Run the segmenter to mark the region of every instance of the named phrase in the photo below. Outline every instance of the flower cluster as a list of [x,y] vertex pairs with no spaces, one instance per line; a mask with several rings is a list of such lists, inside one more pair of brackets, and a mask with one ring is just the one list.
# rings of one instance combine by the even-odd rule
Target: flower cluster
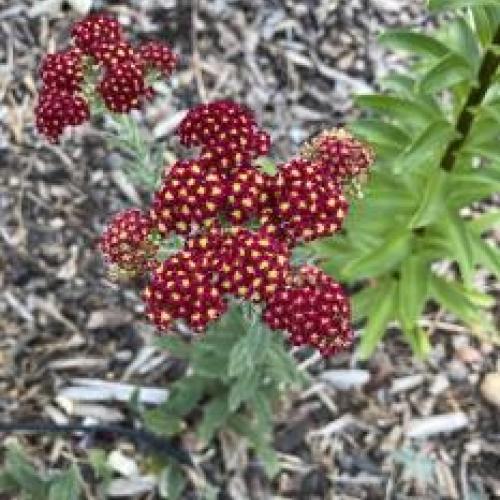
[[290,340],[295,346],[309,345],[315,347],[325,356],[335,354],[349,346],[352,341],[352,331],[350,323],[350,307],[348,299],[340,285],[317,268],[310,266],[304,266],[298,270],[291,283],[278,289],[276,293],[268,300],[264,314],[264,319],[271,328],[287,331],[290,335]]
[[43,84],[35,111],[37,130],[54,143],[67,126],[78,125],[89,119],[90,113],[90,101],[100,99],[111,112],[126,113],[141,106],[142,102],[153,95],[153,89],[147,83],[147,77],[153,72],[169,77],[177,63],[177,57],[168,46],[157,42],[147,42],[136,48],[129,44],[118,21],[106,13],[93,13],[74,25],[71,31],[72,37],[72,44],[68,49],[45,56],[41,64],[40,75]]
[[151,219],[139,210],[133,208],[117,214],[111,221],[106,230],[102,235],[99,244],[101,250],[109,262],[116,265],[130,275],[134,275],[146,270],[154,261],[158,248],[158,246],[150,236],[153,225]]
[[293,344],[314,346],[324,355],[334,354],[350,344],[352,338],[349,301],[341,286],[317,268],[308,265],[295,270],[291,264],[291,249],[297,244],[333,234],[341,228],[349,207],[342,190],[350,178],[367,169],[373,158],[369,149],[342,130],[321,134],[302,150],[302,156],[279,165],[275,175],[265,174],[255,166],[254,159],[269,152],[270,142],[268,134],[259,128],[251,111],[233,102],[225,100],[200,105],[188,112],[177,129],[181,144],[201,148],[198,157],[179,161],[165,169],[161,185],[155,194],[146,217],[137,211],[118,216],[104,235],[101,248],[111,262],[134,266],[138,272],[146,272],[144,245],[148,233],[155,232],[166,239],[175,233],[185,238],[183,248],[172,257],[151,267],[149,282],[143,293],[147,316],[162,330],[168,330],[175,320],[184,320],[194,331],[202,331],[225,312],[231,297],[261,303],[264,308],[263,318],[272,328],[287,331]]

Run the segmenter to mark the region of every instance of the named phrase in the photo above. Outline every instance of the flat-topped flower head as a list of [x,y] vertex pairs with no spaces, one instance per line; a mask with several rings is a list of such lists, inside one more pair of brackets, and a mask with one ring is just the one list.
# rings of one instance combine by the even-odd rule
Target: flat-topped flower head
[[151,220],[138,209],[132,208],[116,214],[100,238],[99,246],[105,258],[109,263],[117,265],[119,269],[126,271],[133,274],[141,274],[148,268],[155,257],[158,249],[157,245],[150,237],[152,226]]
[[138,51],[139,56],[147,68],[151,68],[163,74],[164,76],[169,77],[172,73],[176,66],[178,61],[178,57],[167,44],[155,41],[150,41],[139,46]]
[[80,90],[84,78],[83,67],[83,54],[81,50],[77,48],[61,51],[51,54],[46,55],[43,59],[40,68],[40,75],[44,89],[58,89],[72,93]]
[[112,44],[117,43],[123,40],[123,32],[118,20],[106,13],[91,13],[80,21],[74,24],[71,32],[75,45],[86,54],[91,55],[96,45],[102,43]]
[[43,90],[39,96],[38,104],[35,109],[35,120],[37,130],[47,138],[51,142],[55,142],[63,132],[66,127],[78,125],[84,123],[89,117],[89,110],[87,102],[81,97],[65,90],[48,88]]
[[218,215],[222,213],[226,197],[226,178],[215,169],[211,169],[206,160],[179,160],[167,171],[160,189],[155,193],[150,215],[160,233],[165,235],[173,232],[183,235],[189,235],[204,228],[212,226],[217,219]]
[[292,244],[308,241],[331,235],[340,230],[348,210],[348,204],[338,184],[325,175],[323,166],[319,163],[304,159],[293,159],[279,167],[278,175],[268,178],[267,182],[274,184],[267,190],[273,194],[269,208],[264,210],[261,219],[264,224],[277,227],[278,234],[283,233],[285,238]]
[[290,252],[288,246],[283,242],[275,239],[261,231],[253,231],[240,227],[233,227],[225,232],[219,244],[219,249],[215,252],[213,263],[219,277],[219,286],[223,292],[245,299],[259,302],[273,295],[278,288],[284,285],[290,273]]
[[194,146],[202,146],[201,156],[212,161],[213,165],[225,170],[242,165],[247,164],[253,159],[266,154],[269,150],[270,144],[270,139],[267,133],[259,129],[252,112],[243,106],[228,100],[221,100],[198,106],[190,110],[180,124],[177,131],[182,144],[189,147]]
[[126,63],[132,63],[141,69],[142,62],[138,52],[126,41],[111,42],[109,41],[103,41],[92,45],[91,54],[95,61],[107,68],[111,68]]
[[332,129],[321,133],[302,148],[301,156],[305,158],[322,164],[326,166],[332,178],[339,183],[348,181],[366,171],[374,163],[374,154],[372,149],[367,145],[356,139],[344,129]]
[[126,113],[134,109],[140,108],[142,101],[146,94],[146,91],[143,70],[140,66],[131,61],[127,61],[113,66],[108,69],[98,86],[98,91],[108,109],[114,112],[122,113]]
[[173,321],[182,319],[195,331],[204,331],[209,323],[215,320],[227,310],[227,304],[217,286],[215,286],[209,260],[202,252],[185,250],[178,253],[160,264],[153,272],[149,284],[143,292],[143,299],[146,305],[146,312],[151,321],[161,330],[167,330]]
[[271,328],[285,331],[289,334],[291,344],[298,346],[307,345],[318,349],[323,356],[329,356],[337,353],[349,347],[352,343],[351,312],[348,298],[340,285],[331,278],[318,269],[311,266],[303,266],[298,272],[292,283],[281,288],[267,301],[264,313],[264,319]]
[[269,198],[267,188],[266,175],[261,173],[258,169],[247,166],[243,166],[233,169],[228,175],[228,188],[227,205],[228,217],[231,223],[236,224],[242,224],[253,219],[257,219],[267,205]]

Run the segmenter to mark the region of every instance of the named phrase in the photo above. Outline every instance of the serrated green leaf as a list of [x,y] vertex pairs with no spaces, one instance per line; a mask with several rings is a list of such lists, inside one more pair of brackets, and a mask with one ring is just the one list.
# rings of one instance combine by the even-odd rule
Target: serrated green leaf
[[79,500],[81,497],[81,482],[82,480],[78,469],[74,464],[67,471],[60,473],[53,479],[51,481],[49,492],[48,500]]
[[400,269],[400,278],[398,287],[399,299],[399,317],[404,328],[411,330],[419,318],[424,308],[426,302],[428,291],[428,282],[430,271],[430,265],[418,255],[412,255],[402,262]]
[[461,82],[470,80],[473,76],[470,66],[464,62],[462,58],[456,54],[450,53],[445,56],[436,63],[422,78],[419,83],[419,88],[420,92],[428,94],[433,94],[453,86]]
[[444,120],[440,120],[432,123],[418,136],[412,144],[402,151],[399,157],[394,160],[394,165],[393,169],[395,173],[404,173],[417,170],[433,161],[436,162],[440,157],[444,149],[450,140],[457,135],[450,123]]
[[269,330],[257,318],[253,324],[248,325],[248,332],[236,343],[232,349],[229,357],[228,374],[231,378],[247,371],[253,371],[263,357],[269,340]]
[[169,351],[172,355],[184,359],[189,359],[191,352],[191,346],[186,342],[177,336],[171,335],[160,337],[154,340],[155,347]]
[[410,221],[409,226],[412,229],[424,227],[434,222],[441,214],[445,206],[445,198],[444,194],[448,179],[448,175],[443,169],[437,168],[432,174],[428,176],[427,183],[419,207]]
[[430,10],[438,11],[447,10],[454,10],[466,7],[491,6],[498,6],[498,0],[429,0],[429,6]]
[[19,489],[19,485],[15,479],[6,471],[0,471],[0,493],[13,493]]
[[159,407],[172,415],[183,416],[190,412],[196,405],[203,395],[204,390],[208,382],[205,378],[192,375],[187,375],[175,382],[171,388],[171,391],[167,400],[164,404]]
[[35,469],[28,461],[21,449],[16,446],[11,446],[7,449],[5,461],[5,470],[13,480],[14,479],[24,491],[33,494],[43,494],[47,489],[47,483],[38,473]]
[[179,416],[167,413],[163,407],[147,410],[143,412],[143,419],[147,428],[156,434],[169,437],[180,433],[183,428],[183,423]]
[[380,341],[385,333],[388,322],[397,315],[397,283],[392,279],[384,289],[380,289],[369,315],[367,324],[361,335],[361,340],[358,349],[358,354],[361,359],[365,359],[369,358]]
[[223,425],[228,417],[229,413],[228,401],[224,395],[211,400],[208,404],[205,405],[202,419],[197,429],[198,435],[202,441],[209,442],[212,438],[217,429]]
[[379,38],[380,43],[394,49],[400,49],[415,54],[440,58],[448,54],[449,50],[443,43],[429,35],[413,31],[402,29],[394,29],[383,33]]
[[161,498],[168,500],[176,500],[180,499],[182,494],[185,489],[187,483],[183,470],[177,465],[173,463],[163,469],[159,481],[159,491]]
[[342,276],[348,279],[355,279],[378,276],[394,268],[409,254],[411,247],[412,235],[409,231],[403,230],[399,230],[391,235],[388,235],[386,240],[378,247],[359,258],[350,262],[342,271]]
[[254,395],[257,389],[260,374],[254,371],[248,372],[242,374],[231,386],[228,399],[229,410],[232,412],[236,411],[242,403],[252,398]]

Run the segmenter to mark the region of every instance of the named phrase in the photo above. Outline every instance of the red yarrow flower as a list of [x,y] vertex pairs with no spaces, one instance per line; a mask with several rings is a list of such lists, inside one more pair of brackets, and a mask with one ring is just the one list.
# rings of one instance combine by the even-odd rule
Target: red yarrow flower
[[171,75],[177,64],[178,59],[177,55],[173,52],[169,46],[163,43],[155,41],[150,41],[139,46],[138,53],[141,60],[148,67],[157,70],[167,77]]
[[160,233],[164,235],[173,232],[183,235],[189,235],[203,228],[207,228],[214,224],[218,215],[222,213],[226,197],[227,185],[225,177],[217,171],[210,168],[206,160],[180,160],[167,171],[161,187],[155,194],[150,215]]
[[290,272],[290,252],[288,247],[285,243],[275,239],[260,231],[253,231],[240,227],[234,227],[224,230],[213,229],[208,235],[203,235],[187,243],[188,248],[195,250],[203,250],[209,255],[211,265],[217,276],[217,283],[222,293],[245,299],[259,302],[273,295],[277,289],[285,284]]
[[171,325],[172,321],[182,319],[195,331],[203,331],[209,323],[215,320],[227,310],[227,304],[218,288],[214,284],[209,259],[200,251],[182,251],[162,263],[153,271],[150,282],[143,292],[143,299],[146,305],[146,312],[151,321],[161,330],[167,330]]
[[270,139],[267,133],[258,128],[253,113],[248,109],[238,104],[228,100],[221,100],[198,106],[190,110],[180,124],[177,131],[182,144],[189,147],[194,146],[202,146],[201,157],[212,161],[214,165],[224,170],[248,163],[254,158],[267,154],[270,146]]
[[141,100],[146,94],[145,82],[142,68],[132,61],[126,61],[109,68],[98,86],[98,91],[108,109],[114,112],[122,113],[126,113],[141,106]]
[[351,311],[348,298],[340,285],[331,278],[318,269],[312,266],[304,266],[298,272],[293,283],[279,289],[267,302],[263,317],[266,322],[272,329],[283,330],[289,333],[291,344],[298,346],[307,345],[318,349],[323,356],[329,356],[337,353],[349,347],[352,343]]
[[140,68],[141,68],[142,62],[138,53],[128,42],[124,41],[112,42],[114,41],[103,41],[92,45],[91,54],[97,63],[101,64],[106,68],[112,68],[124,64],[130,63]]
[[242,166],[232,170],[228,175],[228,187],[227,206],[228,216],[231,223],[236,224],[242,224],[254,218],[257,219],[267,205],[269,198],[267,190],[267,184],[266,175],[261,173],[258,169],[248,166]]
[[159,246],[151,240],[150,236],[152,229],[152,223],[149,217],[136,208],[132,208],[119,213],[113,218],[101,237],[99,242],[99,246],[106,260],[131,274],[141,274],[148,268],[155,257]]
[[78,125],[89,119],[89,110],[87,102],[81,97],[65,90],[47,88],[43,90],[40,95],[38,103],[35,109],[35,115],[36,127],[39,132],[47,137],[48,141],[55,142],[63,132],[66,127]]
[[40,68],[40,74],[43,84],[44,89],[56,89],[65,91],[71,93],[80,90],[81,85],[84,76],[83,71],[83,54],[81,50],[76,47],[71,49],[62,51],[46,55],[43,59]]
[[278,167],[279,171],[277,175],[266,180],[269,185],[267,189],[271,194],[269,206],[262,211],[261,221],[267,228],[286,238],[291,245],[301,241],[310,241],[314,239],[331,235],[340,230],[348,210],[348,203],[342,193],[340,186],[326,175],[322,164],[303,159],[294,159]]
[[123,36],[122,29],[117,19],[105,13],[92,13],[80,21],[74,24],[71,32],[75,45],[87,55],[92,55],[96,45],[103,43],[114,44],[123,40]]
[[373,164],[374,158],[373,150],[367,145],[356,139],[344,129],[332,129],[321,133],[302,148],[301,156],[305,158],[324,165],[327,169],[330,176],[339,183],[347,181],[359,175],[364,172]]

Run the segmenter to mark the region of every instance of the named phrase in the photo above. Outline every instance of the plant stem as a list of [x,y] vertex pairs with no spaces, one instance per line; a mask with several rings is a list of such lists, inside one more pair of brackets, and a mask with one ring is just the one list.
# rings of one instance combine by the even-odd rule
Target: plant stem
[[[479,70],[478,77],[478,85],[472,88],[464,105],[458,117],[456,125],[456,129],[459,134],[458,138],[450,142],[445,152],[441,162],[441,168],[449,173],[454,167],[456,155],[467,138],[469,134],[474,121],[474,116],[473,109],[481,104],[491,84],[491,81],[497,70],[500,64],[500,57],[494,51],[491,46],[486,52]],[[499,27],[492,41],[492,46],[500,44],[500,27]]]

